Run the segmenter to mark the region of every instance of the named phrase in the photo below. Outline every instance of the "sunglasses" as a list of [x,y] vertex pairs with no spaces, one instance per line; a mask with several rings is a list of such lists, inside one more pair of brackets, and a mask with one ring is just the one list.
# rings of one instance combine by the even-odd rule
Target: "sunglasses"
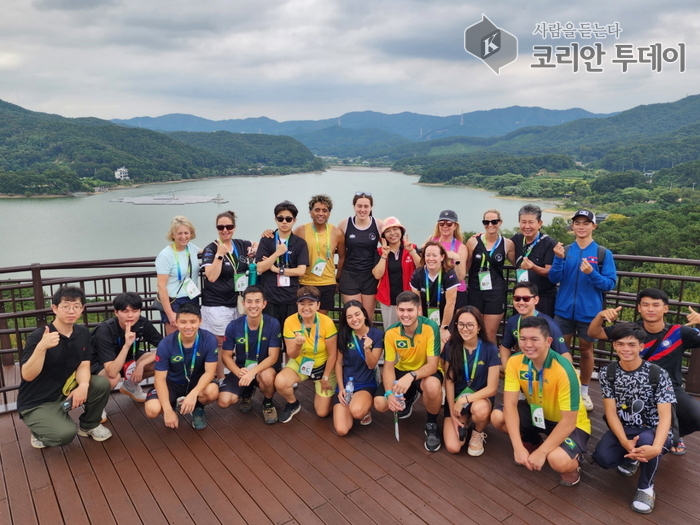
[[235,226],[233,224],[230,224],[226,225],[216,225],[216,227],[218,231],[222,231],[225,230],[230,231],[234,230]]
[[482,223],[484,226],[488,226],[489,224],[494,225],[494,226],[499,224],[501,221],[501,219],[487,220],[483,219],[485,220],[482,220]]
[[522,302],[529,303],[531,299],[532,299],[536,296],[513,296],[513,301],[516,302]]
[[359,191],[355,193],[355,196],[364,196],[371,197],[372,195],[373,194],[369,192]]
[[444,221],[438,221],[438,225],[442,227],[443,226],[451,227],[454,223],[451,221],[446,221],[442,220]]
[[290,216],[277,216],[276,218],[277,222],[281,223],[284,222],[290,223],[294,221],[294,217]]

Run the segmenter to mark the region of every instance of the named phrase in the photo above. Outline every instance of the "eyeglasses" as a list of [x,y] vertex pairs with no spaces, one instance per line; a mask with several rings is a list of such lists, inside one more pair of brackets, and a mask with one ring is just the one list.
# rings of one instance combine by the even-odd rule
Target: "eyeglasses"
[[228,231],[230,231],[234,230],[235,226],[232,224],[228,224],[226,225],[216,225],[217,230],[219,231],[223,231],[224,229]]
[[454,222],[450,221],[438,221],[438,225],[442,227],[444,226],[449,227],[453,226]]
[[464,323],[458,322],[457,325],[458,330],[463,330],[465,329],[472,330],[476,328],[476,323]]
[[79,312],[83,309],[83,305],[79,305],[62,305],[58,306],[58,308],[65,312]]
[[482,220],[482,224],[485,226],[487,226],[490,224],[495,226],[499,224],[501,221],[501,219],[487,220],[483,219],[485,220]]
[[369,192],[359,191],[355,193],[355,196],[364,196],[371,197],[372,195],[373,194]]
[[531,299],[532,299],[536,296],[513,296],[513,301],[516,302],[522,302],[529,303]]
[[294,221],[294,217],[290,216],[277,216],[276,218],[277,222],[281,223],[284,222],[290,223]]

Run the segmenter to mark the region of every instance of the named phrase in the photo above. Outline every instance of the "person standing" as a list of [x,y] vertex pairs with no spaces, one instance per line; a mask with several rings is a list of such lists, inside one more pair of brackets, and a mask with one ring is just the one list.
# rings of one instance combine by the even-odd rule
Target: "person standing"
[[450,268],[454,270],[459,280],[459,286],[457,289],[456,308],[460,308],[468,304],[467,285],[465,280],[467,271],[468,251],[464,242],[458,219],[457,213],[452,210],[443,210],[439,215],[437,223],[433,233],[426,242],[431,241],[439,242],[445,249],[447,253],[447,258],[450,264]]

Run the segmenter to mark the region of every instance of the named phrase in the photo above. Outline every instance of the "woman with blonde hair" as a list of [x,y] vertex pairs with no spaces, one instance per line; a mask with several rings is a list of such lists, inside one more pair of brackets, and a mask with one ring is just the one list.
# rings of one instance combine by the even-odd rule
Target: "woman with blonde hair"
[[459,280],[459,287],[457,288],[456,309],[466,305],[468,300],[467,293],[467,285],[465,281],[467,270],[468,251],[463,241],[463,237],[458,220],[458,214],[452,210],[443,210],[440,214],[434,230],[432,234],[427,241],[439,242],[445,248],[450,266],[455,272]]

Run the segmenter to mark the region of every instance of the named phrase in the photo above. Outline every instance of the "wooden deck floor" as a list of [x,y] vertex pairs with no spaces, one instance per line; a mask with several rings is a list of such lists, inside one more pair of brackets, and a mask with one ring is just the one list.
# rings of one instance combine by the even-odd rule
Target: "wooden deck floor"
[[[81,437],[63,448],[36,450],[30,446],[28,430],[15,413],[0,416],[0,524],[166,524],[266,524],[398,524],[442,523],[477,524],[569,524],[604,525],[612,523],[682,525],[700,522],[700,465],[700,436],[686,438],[689,451],[684,457],[664,456],[658,477],[656,510],[644,517],[628,509],[637,481],[586,463],[580,484],[574,488],[559,487],[557,475],[548,468],[536,474],[514,464],[508,438],[489,427],[485,455],[475,459],[463,452],[455,457],[443,449],[430,455],[423,447],[424,408],[419,404],[410,420],[401,421],[401,443],[393,438],[393,422],[388,415],[374,415],[374,423],[367,427],[356,426],[347,438],[335,436],[330,418],[321,421],[313,413],[310,388],[304,383],[298,392],[304,409],[289,424],[264,425],[258,396],[250,414],[241,414],[236,406],[230,409],[207,408],[209,427],[196,432],[183,419],[177,431],[166,429],[161,420],[147,421],[142,407],[124,395],[113,393],[107,408],[113,438],[102,443]],[[590,451],[604,430],[599,409],[594,412],[594,432]]]

